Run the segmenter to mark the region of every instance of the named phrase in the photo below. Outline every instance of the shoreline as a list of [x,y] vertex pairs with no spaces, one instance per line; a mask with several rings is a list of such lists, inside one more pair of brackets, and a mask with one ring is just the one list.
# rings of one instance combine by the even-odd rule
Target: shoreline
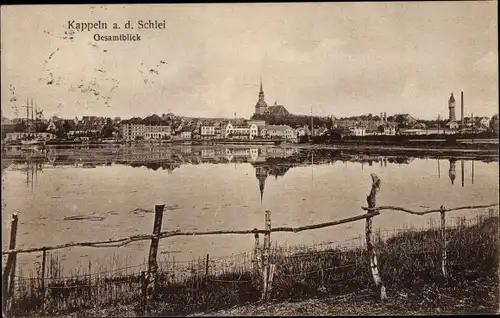
[[[248,141],[197,141],[188,140],[184,141],[136,142],[131,143],[123,142],[88,142],[90,143],[73,142],[47,143],[43,145],[35,145],[31,147],[42,146],[97,146],[138,145],[161,145],[180,146],[184,145],[197,146],[235,145],[248,146],[266,146],[287,147],[310,148],[347,149],[361,148],[378,149],[397,149],[437,151],[438,150],[469,151],[494,151],[498,152],[499,146],[499,142],[489,142],[483,143],[478,140],[475,142],[458,142],[454,144],[430,143],[419,142],[423,145],[416,145],[414,142],[406,144],[392,144],[367,142],[345,143],[301,143],[289,142],[282,140]],[[29,145],[15,144],[3,144],[2,148],[29,147]],[[483,149],[478,147],[483,145]]]
[[[480,149],[468,147],[464,148],[440,147],[441,148],[425,147],[395,146],[381,145],[351,144],[347,145],[331,144],[285,144],[280,146],[265,144],[240,143],[236,144],[216,143],[207,145],[199,144],[194,145],[176,144],[136,144],[132,147],[150,146],[153,145],[160,148],[155,150],[183,147],[189,147],[196,151],[196,149],[217,148],[242,149],[249,148],[270,148],[295,149],[300,152],[318,152],[318,159],[323,156],[322,152],[339,152],[339,158],[346,154],[366,156],[397,156],[421,158],[433,158],[437,159],[450,158],[455,158],[477,160],[499,161],[499,151],[497,147],[493,149]],[[2,148],[3,154],[2,161],[21,159],[32,150],[43,151],[43,148],[24,148],[17,146],[21,149],[21,153],[14,154],[10,154],[5,150],[13,147]],[[73,148],[77,150],[80,148],[88,149],[104,147],[100,144],[87,144],[85,145],[59,145],[45,147],[45,149],[69,149]],[[47,155],[42,152],[37,154],[33,153],[30,158],[45,158]],[[106,144],[111,148],[115,148],[119,149],[128,146],[119,144]]]

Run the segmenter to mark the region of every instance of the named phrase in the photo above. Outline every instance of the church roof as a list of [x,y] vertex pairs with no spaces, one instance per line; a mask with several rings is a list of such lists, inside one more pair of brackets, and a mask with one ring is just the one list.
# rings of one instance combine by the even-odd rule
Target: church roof
[[288,115],[290,114],[287,110],[283,105],[275,105],[273,106],[269,106],[266,110],[265,112],[266,114],[283,116],[284,115]]

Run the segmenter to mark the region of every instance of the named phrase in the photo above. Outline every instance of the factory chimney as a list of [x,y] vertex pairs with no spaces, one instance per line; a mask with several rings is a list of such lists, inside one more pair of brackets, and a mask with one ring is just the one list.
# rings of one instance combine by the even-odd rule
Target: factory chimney
[[464,102],[463,91],[461,91],[461,129],[465,128],[464,127]]

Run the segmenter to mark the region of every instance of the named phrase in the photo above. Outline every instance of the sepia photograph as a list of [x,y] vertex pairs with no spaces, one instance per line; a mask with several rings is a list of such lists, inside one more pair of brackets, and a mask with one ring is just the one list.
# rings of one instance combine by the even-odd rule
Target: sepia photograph
[[375,2],[317,2],[24,5],[1,5],[1,107],[2,317],[285,316],[471,315],[500,313],[500,279],[498,1]]

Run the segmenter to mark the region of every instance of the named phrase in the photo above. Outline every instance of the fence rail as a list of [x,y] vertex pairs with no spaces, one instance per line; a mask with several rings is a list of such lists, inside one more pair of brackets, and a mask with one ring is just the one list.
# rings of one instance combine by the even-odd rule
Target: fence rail
[[[42,290],[54,288],[49,286],[44,287],[46,252],[48,251],[72,247],[120,247],[138,241],[151,240],[151,244],[148,262],[141,265],[147,265],[147,274],[143,271],[140,275],[140,281],[142,293],[141,300],[144,315],[148,312],[146,304],[154,301],[159,284],[157,271],[158,267],[157,254],[159,240],[179,236],[232,235],[244,235],[253,234],[255,238],[255,246],[252,254],[253,274],[261,279],[262,300],[267,300],[273,289],[273,279],[274,275],[295,276],[302,276],[306,274],[294,275],[280,273],[280,267],[274,264],[275,260],[271,252],[271,233],[284,232],[295,233],[340,225],[365,219],[366,223],[365,229],[366,247],[365,253],[370,265],[370,274],[374,288],[374,292],[378,299],[382,301],[386,298],[385,287],[381,277],[375,250],[377,246],[373,239],[372,220],[384,210],[393,210],[420,216],[432,213],[440,213],[441,217],[440,240],[441,248],[441,270],[444,277],[448,276],[447,267],[453,266],[447,262],[446,245],[445,213],[460,210],[491,208],[499,205],[498,203],[483,205],[473,205],[450,208],[441,207],[437,209],[419,211],[397,206],[376,206],[376,196],[380,188],[381,181],[376,175],[371,173],[372,183],[370,194],[365,198],[369,207],[361,207],[365,214],[327,222],[296,227],[271,227],[271,211],[265,211],[265,229],[195,231],[183,232],[179,230],[175,231],[161,231],[161,222],[165,208],[165,204],[155,205],[155,213],[153,234],[143,234],[120,238],[97,241],[73,242],[57,245],[15,249],[18,219],[17,212],[12,215],[10,244],[8,249],[1,254],[9,256],[3,274],[3,293],[8,296],[3,298],[4,308],[8,309],[13,305],[9,301],[14,292],[16,259],[16,254],[42,252],[42,286]],[[305,273],[320,273],[322,278],[325,272],[350,266],[354,264],[344,264],[312,271],[306,271]],[[208,276],[209,268],[209,256],[207,255],[205,266],[205,276]],[[232,279],[213,279],[214,282],[234,282]],[[264,234],[264,245],[259,244],[259,234]],[[89,275],[81,275],[90,279],[91,275],[89,270]],[[77,288],[72,286],[61,287],[56,288]],[[44,303],[44,295],[41,302]]]
[[189,232],[173,231],[168,231],[162,232],[157,235],[141,234],[123,238],[113,239],[102,241],[73,242],[64,244],[31,248],[17,249],[11,249],[2,251],[2,254],[12,254],[29,253],[67,248],[72,247],[120,247],[134,242],[155,239],[163,239],[178,236],[191,236],[214,235],[265,234],[279,232],[290,232],[297,233],[303,231],[328,227],[351,222],[375,216],[379,214],[379,212],[371,212],[366,214],[334,221],[298,227],[279,227],[268,230],[261,230],[257,229],[247,230],[227,230],[205,231],[193,231]]
[[377,207],[372,209],[367,207],[362,207],[363,210],[368,211],[373,211],[392,210],[405,212],[410,214],[422,216],[427,214],[439,212],[442,213],[461,210],[474,209],[487,208],[497,206],[500,204],[498,202],[493,204],[484,205],[466,206],[451,208],[447,209],[442,206],[438,209],[433,209],[421,211],[416,211],[409,209],[401,207],[393,206],[383,206]]
[[145,234],[141,234],[123,238],[113,239],[102,241],[95,241],[73,242],[57,245],[28,248],[10,249],[1,252],[4,255],[15,253],[15,254],[28,253],[47,251],[72,247],[120,247],[134,242],[155,239],[153,238],[163,239],[178,236],[192,236],[215,235],[235,235],[258,234],[263,234],[279,232],[290,232],[297,233],[303,231],[328,227],[334,226],[372,217],[380,214],[380,211],[387,210],[402,211],[410,214],[423,216],[427,214],[441,212],[449,212],[461,210],[488,208],[498,206],[499,202],[493,204],[483,205],[465,206],[443,209],[443,208],[420,211],[416,211],[402,207],[392,206],[382,206],[371,209],[367,207],[361,207],[363,210],[372,212],[366,214],[338,220],[298,227],[277,227],[270,230],[255,229],[249,230],[227,230],[205,231],[197,231],[183,232],[179,230],[175,231],[166,231],[162,232],[157,235]]

